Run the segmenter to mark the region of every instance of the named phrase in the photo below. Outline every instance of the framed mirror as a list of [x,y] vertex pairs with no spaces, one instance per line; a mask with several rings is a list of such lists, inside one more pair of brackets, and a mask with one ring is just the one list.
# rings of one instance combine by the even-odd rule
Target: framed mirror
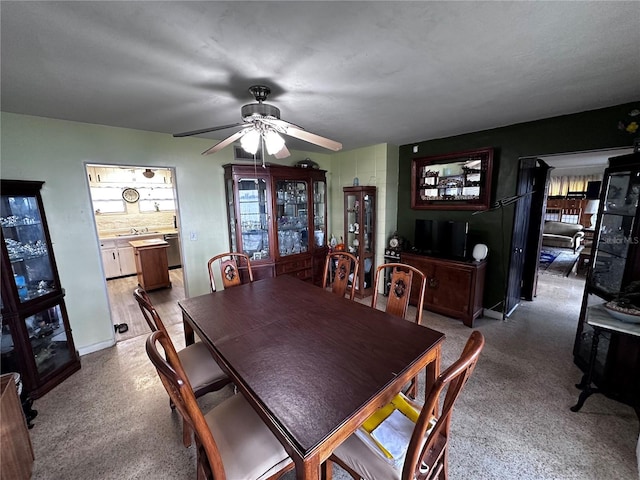
[[493,163],[493,148],[488,148],[479,149],[442,155],[413,159],[411,173],[411,209],[460,210],[487,210],[490,205],[492,169]]

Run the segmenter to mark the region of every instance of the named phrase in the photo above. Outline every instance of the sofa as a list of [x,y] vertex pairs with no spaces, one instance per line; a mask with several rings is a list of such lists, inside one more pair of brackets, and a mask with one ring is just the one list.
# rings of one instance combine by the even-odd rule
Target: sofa
[[575,253],[580,245],[584,236],[583,227],[581,224],[576,224],[553,221],[545,221],[543,228],[542,245],[545,246],[567,248],[572,248]]

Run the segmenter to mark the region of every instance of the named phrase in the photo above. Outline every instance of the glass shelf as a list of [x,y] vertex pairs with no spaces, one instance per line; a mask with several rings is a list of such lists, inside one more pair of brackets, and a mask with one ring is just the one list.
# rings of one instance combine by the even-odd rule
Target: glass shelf
[[4,242],[12,269],[16,289],[18,293],[18,298],[21,303],[30,301],[59,289],[53,273],[53,267],[47,246],[47,241],[43,224],[41,218],[36,196],[2,195],[0,218]]
[[[234,220],[235,210],[232,202],[229,207],[230,221],[237,221],[240,226],[240,233],[242,237],[242,253],[249,255],[252,260],[268,259],[270,255],[267,198],[267,183],[265,178],[240,178],[237,183],[238,207],[238,218]],[[233,251],[237,251],[235,239],[235,229],[231,229]],[[228,192],[233,200],[233,189],[228,189]]]
[[308,219],[308,185],[306,181],[296,180],[282,180],[276,182],[276,225],[278,244],[278,252],[281,257],[307,252],[309,248]]

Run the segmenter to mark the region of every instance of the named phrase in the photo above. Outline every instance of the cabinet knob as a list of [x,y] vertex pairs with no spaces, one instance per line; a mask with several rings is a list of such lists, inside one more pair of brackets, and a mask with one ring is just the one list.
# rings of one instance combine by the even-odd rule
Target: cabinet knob
[[428,287],[434,289],[438,288],[439,284],[439,281],[434,277],[429,277],[427,281]]

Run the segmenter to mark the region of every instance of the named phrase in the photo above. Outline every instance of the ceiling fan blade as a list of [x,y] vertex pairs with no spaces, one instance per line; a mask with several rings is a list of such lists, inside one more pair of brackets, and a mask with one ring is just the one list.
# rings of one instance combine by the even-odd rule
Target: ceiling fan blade
[[290,156],[290,153],[285,144],[281,150],[274,155],[276,157],[274,158],[280,159],[285,158]]
[[207,155],[221,150],[230,144],[234,142],[243,136],[247,131],[247,129],[244,129],[235,133],[223,140],[219,142],[207,150],[201,153],[203,155]]
[[243,127],[248,126],[248,124],[240,123],[236,123],[232,124],[215,127],[185,132],[174,134],[173,133],[173,137],[185,137],[190,136],[197,135],[210,132],[235,127]]
[[292,123],[281,119],[266,118],[261,120],[263,121],[263,122],[271,125],[279,129],[285,129],[289,127],[292,127],[297,128],[301,130],[305,130],[303,127]]
[[342,144],[338,142],[329,139],[306,131],[296,127],[288,126],[283,129],[285,134],[299,139],[331,150],[338,151],[342,149]]

